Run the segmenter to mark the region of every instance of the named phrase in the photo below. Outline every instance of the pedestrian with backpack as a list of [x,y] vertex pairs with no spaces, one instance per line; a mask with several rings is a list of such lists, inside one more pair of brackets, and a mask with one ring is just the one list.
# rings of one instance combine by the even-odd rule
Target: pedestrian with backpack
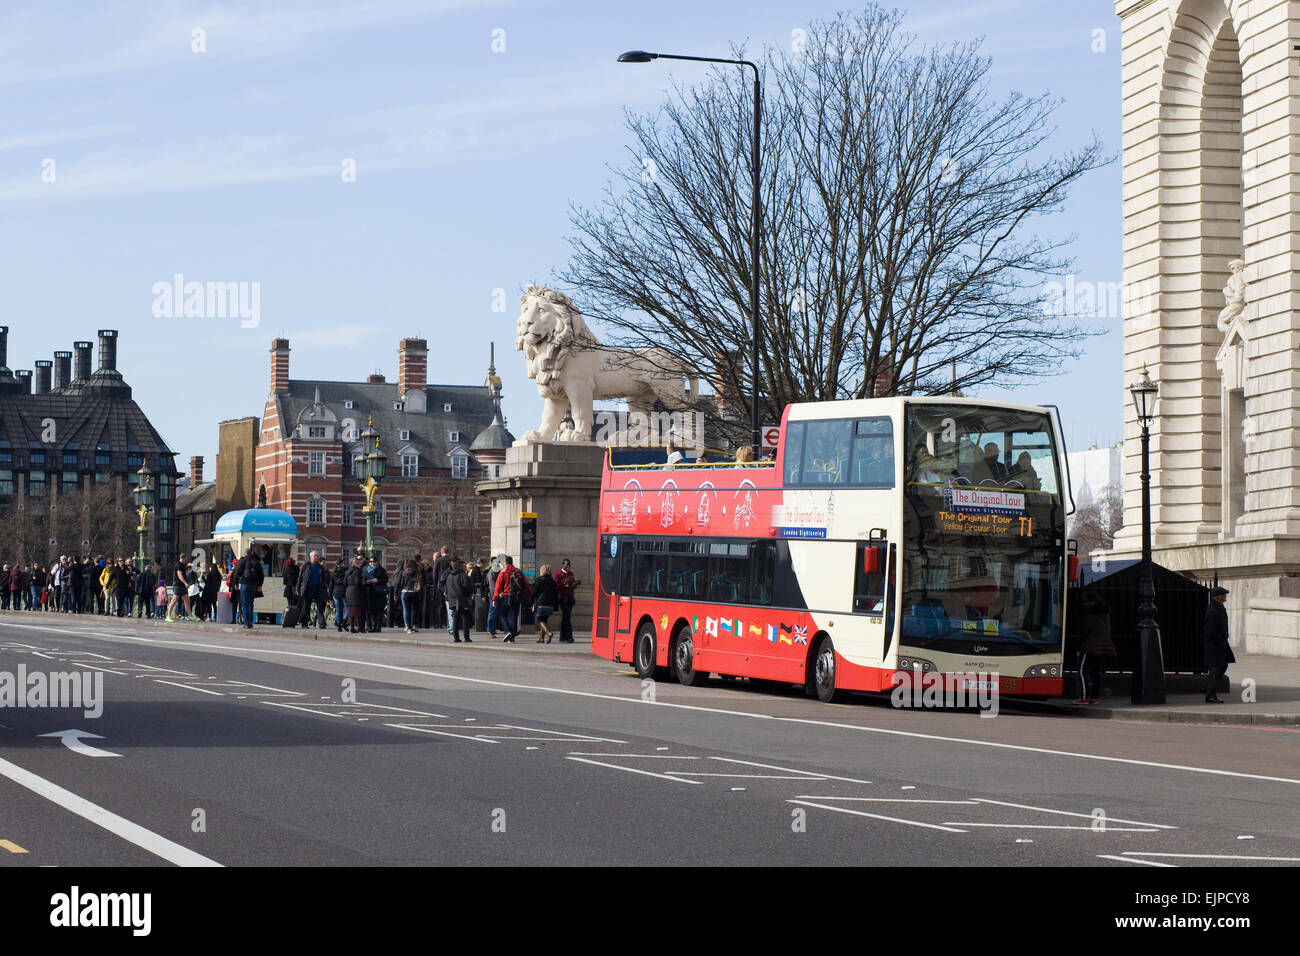
[[[504,563],[496,577],[493,593],[494,609],[497,621],[506,633],[504,643],[513,643],[516,631],[517,617],[511,617],[511,582],[517,570],[513,565],[511,556],[505,555],[503,559]],[[495,633],[490,626],[490,633]]]

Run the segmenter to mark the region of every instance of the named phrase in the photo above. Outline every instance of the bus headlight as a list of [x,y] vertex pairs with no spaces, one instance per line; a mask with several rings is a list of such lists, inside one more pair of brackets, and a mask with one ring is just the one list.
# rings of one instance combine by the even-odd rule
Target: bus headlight
[[908,657],[900,657],[898,661],[898,668],[901,670],[919,670],[923,672],[930,672],[936,670],[935,666],[932,662],[923,659]]
[[1044,665],[1036,665],[1027,669],[1023,676],[1026,678],[1055,678],[1061,676],[1061,664],[1046,664]]

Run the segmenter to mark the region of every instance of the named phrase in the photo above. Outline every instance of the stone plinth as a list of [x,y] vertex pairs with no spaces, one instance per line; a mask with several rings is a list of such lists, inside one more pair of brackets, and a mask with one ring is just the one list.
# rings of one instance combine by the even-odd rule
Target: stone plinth
[[1284,597],[1280,598],[1256,598],[1250,601],[1248,613],[1248,630],[1245,649],[1252,654],[1262,654],[1295,658],[1300,658],[1300,597]]
[[[476,483],[476,492],[491,501],[491,548],[493,554],[509,553],[518,561],[521,550],[521,516],[525,513],[537,513],[537,565],[550,564],[556,570],[565,557],[571,559],[573,572],[581,584],[577,587],[573,621],[574,635],[590,635],[592,599],[597,549],[597,520],[604,446],[583,442],[544,442],[509,448],[499,476]],[[552,620],[558,630],[558,617]]]

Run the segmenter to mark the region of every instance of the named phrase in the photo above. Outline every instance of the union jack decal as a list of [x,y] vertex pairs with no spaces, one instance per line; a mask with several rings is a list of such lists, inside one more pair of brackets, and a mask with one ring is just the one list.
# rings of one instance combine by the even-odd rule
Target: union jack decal
[[807,645],[807,626],[795,626],[793,629],[794,637],[794,641],[796,644]]

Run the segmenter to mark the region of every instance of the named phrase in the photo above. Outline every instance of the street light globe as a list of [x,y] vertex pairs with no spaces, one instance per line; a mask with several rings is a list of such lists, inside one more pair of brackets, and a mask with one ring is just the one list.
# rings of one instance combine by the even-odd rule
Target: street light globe
[[1150,379],[1146,368],[1144,366],[1141,379],[1130,386],[1130,390],[1139,422],[1144,427],[1148,426],[1154,417],[1155,413],[1155,406],[1158,390],[1158,384]]

